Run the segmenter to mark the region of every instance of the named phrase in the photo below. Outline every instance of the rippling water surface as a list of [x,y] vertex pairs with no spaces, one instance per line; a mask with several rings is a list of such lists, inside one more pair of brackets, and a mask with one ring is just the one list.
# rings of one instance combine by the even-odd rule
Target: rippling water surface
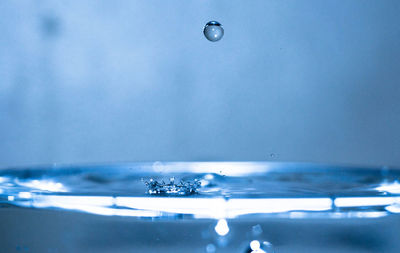
[[400,229],[400,171],[388,168],[355,168],[289,163],[261,163],[241,162],[163,163],[158,162],[114,165],[88,166],[62,166],[6,169],[0,170],[0,231],[3,236],[0,240],[7,252],[208,252],[384,252],[400,252],[400,246],[397,239]]

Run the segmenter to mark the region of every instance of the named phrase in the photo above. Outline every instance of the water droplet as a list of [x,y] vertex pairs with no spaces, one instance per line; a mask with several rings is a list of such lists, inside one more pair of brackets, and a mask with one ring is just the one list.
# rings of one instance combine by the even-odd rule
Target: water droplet
[[261,246],[259,241],[255,240],[254,240],[250,242],[250,248],[254,251],[259,250]]
[[256,240],[252,240],[249,244],[248,248],[246,249],[245,253],[274,253],[273,245],[270,243],[266,241],[265,241],[261,243],[260,241]]
[[180,180],[180,182],[176,184],[175,182],[175,178],[171,176],[170,181],[170,183],[165,183],[163,179],[161,182],[155,180],[151,178],[148,182],[146,181],[145,180],[145,184],[147,187],[147,192],[148,194],[157,195],[183,195],[187,196],[189,195],[196,194],[199,187],[201,186],[199,181],[195,179],[194,181],[188,181],[184,182],[183,180]]
[[229,232],[229,227],[227,221],[224,219],[220,219],[215,227],[215,231],[216,231],[218,235],[223,236],[227,235]]
[[222,26],[219,22],[215,21],[209,21],[205,26],[203,32],[206,38],[210,41],[215,42],[221,40],[224,35],[224,30]]

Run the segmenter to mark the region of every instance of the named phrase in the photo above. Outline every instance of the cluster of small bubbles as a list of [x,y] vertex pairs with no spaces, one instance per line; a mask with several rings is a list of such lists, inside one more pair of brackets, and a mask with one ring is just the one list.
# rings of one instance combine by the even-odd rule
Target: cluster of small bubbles
[[243,253],[272,253],[274,252],[272,244],[266,241],[265,241],[261,243],[260,241],[256,240],[252,240],[249,244],[249,245],[245,252]]
[[204,35],[209,41],[214,42],[219,41],[224,35],[224,30],[222,26],[219,22],[215,21],[209,21],[205,26],[203,30]]
[[175,183],[175,178],[171,177],[169,183],[165,183],[163,179],[161,182],[159,182],[151,178],[149,181],[145,181],[145,183],[148,189],[147,192],[148,193],[152,195],[191,195],[197,193],[198,189],[201,185],[200,181],[196,179],[193,181],[189,181],[185,182],[181,179],[179,183]]

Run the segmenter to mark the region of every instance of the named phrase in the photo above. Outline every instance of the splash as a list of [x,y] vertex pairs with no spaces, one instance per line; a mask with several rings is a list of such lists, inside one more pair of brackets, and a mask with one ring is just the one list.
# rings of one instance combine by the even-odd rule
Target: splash
[[198,189],[201,185],[200,181],[196,179],[193,181],[186,181],[180,180],[179,183],[175,183],[175,179],[176,178],[172,177],[169,183],[165,183],[163,179],[161,182],[159,182],[153,179],[149,179],[151,180],[145,182],[145,183],[147,187],[147,193],[153,195],[181,195],[186,196],[194,194],[196,194]]

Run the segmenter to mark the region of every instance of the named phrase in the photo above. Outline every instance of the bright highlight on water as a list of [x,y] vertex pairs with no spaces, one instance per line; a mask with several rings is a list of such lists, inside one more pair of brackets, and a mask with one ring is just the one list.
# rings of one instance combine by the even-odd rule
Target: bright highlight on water
[[[48,223],[47,227],[60,226],[50,231],[48,237],[58,231],[61,239],[65,233],[79,236],[76,241],[88,240],[96,246],[101,236],[108,238],[111,230],[103,228],[104,224],[113,224],[114,239],[123,241],[128,251],[142,245],[138,252],[266,253],[299,252],[300,247],[320,247],[311,244],[317,240],[325,240],[324,245],[336,246],[343,232],[348,239],[340,245],[341,249],[334,252],[351,253],[363,248],[364,231],[368,231],[368,240],[375,238],[375,251],[356,251],[361,253],[372,252],[398,253],[397,237],[382,236],[400,229],[400,170],[363,169],[297,164],[250,162],[205,162],[201,163],[143,163],[108,166],[7,169],[0,171],[0,220],[4,224],[14,218],[13,224],[25,224],[20,220],[29,217],[34,224],[39,217]],[[81,224],[83,220],[91,225],[84,229],[94,232],[77,233],[68,224]],[[41,246],[29,244],[33,252],[47,252],[47,248],[33,248]],[[17,233],[21,228],[17,225],[6,228],[8,232]],[[16,237],[14,242],[6,244],[11,247],[21,240]],[[180,237],[180,245],[170,243]],[[300,233],[304,237],[301,241],[297,239]],[[101,253],[107,253],[116,251],[95,251]],[[13,252],[14,248],[8,248],[8,252]],[[171,250],[165,251],[166,244]],[[141,242],[151,242],[146,246]],[[184,249],[183,244],[191,247]]]

